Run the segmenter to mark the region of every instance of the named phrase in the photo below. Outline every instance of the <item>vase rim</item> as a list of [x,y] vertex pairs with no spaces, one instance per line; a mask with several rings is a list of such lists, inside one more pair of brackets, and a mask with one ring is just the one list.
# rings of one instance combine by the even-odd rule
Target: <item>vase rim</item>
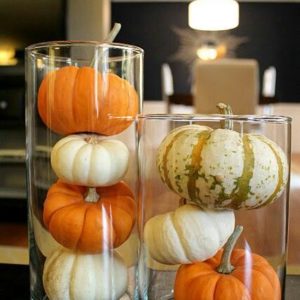
[[137,53],[143,54],[144,50],[141,48],[137,46],[129,44],[123,43],[114,43],[94,41],[82,40],[59,40],[57,41],[50,41],[32,44],[26,47],[25,50],[27,51],[31,51],[53,47],[57,46],[58,47],[65,47],[76,46],[80,47],[85,46],[89,46],[103,48],[111,48],[127,50],[131,50]]
[[138,116],[139,119],[154,120],[161,120],[181,122],[186,122],[190,121],[194,122],[201,121],[215,121],[230,120],[240,122],[266,123],[292,123],[292,118],[287,116],[275,115],[234,115],[212,114],[142,114]]

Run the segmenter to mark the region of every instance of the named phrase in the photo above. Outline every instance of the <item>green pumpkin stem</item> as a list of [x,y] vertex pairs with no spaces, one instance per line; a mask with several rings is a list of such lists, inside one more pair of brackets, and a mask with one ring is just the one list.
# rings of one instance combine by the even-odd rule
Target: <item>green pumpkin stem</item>
[[224,250],[222,255],[221,262],[216,271],[222,274],[230,274],[234,269],[230,261],[232,252],[237,241],[239,237],[243,230],[243,226],[239,225],[237,225],[234,231],[227,241],[224,247]]
[[[232,111],[231,106],[223,103],[218,103],[217,106],[218,109],[220,114],[224,114],[226,116],[232,115]],[[226,129],[233,130],[233,121],[228,119],[227,120],[221,121],[221,128]]]
[[89,187],[86,192],[84,200],[87,202],[95,203],[96,202],[99,200],[99,195],[96,190],[97,189],[93,187]]

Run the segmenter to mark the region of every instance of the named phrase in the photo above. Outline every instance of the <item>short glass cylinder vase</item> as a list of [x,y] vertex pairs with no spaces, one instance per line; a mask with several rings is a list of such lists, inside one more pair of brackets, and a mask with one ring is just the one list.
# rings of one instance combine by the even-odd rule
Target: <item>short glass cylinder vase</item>
[[143,63],[143,50],[135,46],[112,43],[82,42],[78,41],[72,42],[65,41],[36,44],[26,48],[26,126],[29,229],[30,247],[30,281],[31,299],[67,300],[92,299],[134,299],[136,292],[135,278],[139,243],[136,224],[137,212],[137,168],[136,115],[141,113],[142,103]]
[[138,273],[140,299],[206,300],[211,299],[233,300],[250,299],[284,299],[284,289],[287,246],[291,119],[286,117],[276,116],[240,116],[218,114],[214,115],[145,115],[139,117],[139,226],[141,244]]

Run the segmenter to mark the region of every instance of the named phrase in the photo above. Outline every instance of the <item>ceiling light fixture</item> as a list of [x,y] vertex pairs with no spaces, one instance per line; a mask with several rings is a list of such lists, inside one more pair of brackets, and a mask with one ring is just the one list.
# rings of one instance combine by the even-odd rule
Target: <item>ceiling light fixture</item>
[[226,30],[234,28],[238,26],[239,22],[239,6],[237,1],[231,0],[197,0],[189,3],[188,16],[188,22],[190,27],[198,30],[213,31]]

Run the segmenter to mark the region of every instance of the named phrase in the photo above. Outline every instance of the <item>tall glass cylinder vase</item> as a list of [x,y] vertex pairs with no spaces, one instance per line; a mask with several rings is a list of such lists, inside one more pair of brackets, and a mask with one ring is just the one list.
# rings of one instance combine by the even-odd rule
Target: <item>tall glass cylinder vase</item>
[[146,115],[139,117],[139,173],[140,181],[139,204],[139,228],[141,244],[141,253],[139,261],[139,291],[141,299],[207,300],[212,299],[232,300],[251,299],[284,299],[284,289],[287,246],[290,151],[290,134],[291,120],[285,117],[269,116],[242,116],[226,115],[228,107],[223,104],[219,106],[225,114],[213,115]]
[[30,256],[31,300],[51,299],[77,300],[82,299],[134,299],[136,291],[135,277],[139,244],[136,224],[137,214],[137,161],[135,120],[137,114],[141,112],[143,75],[143,50],[135,46],[111,43],[83,42],[66,42],[39,43],[26,48],[26,83],[27,89],[26,112],[27,172],[28,181]]

